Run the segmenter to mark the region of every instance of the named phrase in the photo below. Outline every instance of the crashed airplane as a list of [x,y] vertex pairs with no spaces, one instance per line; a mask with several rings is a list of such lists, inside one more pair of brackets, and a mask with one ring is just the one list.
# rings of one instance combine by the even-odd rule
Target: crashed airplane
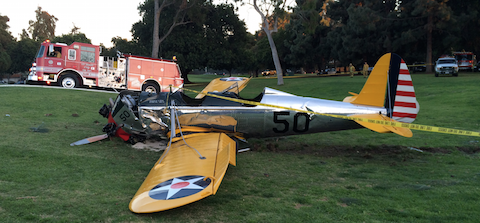
[[[169,141],[169,145],[151,171],[131,201],[129,207],[133,213],[151,213],[170,209],[191,203],[216,193],[225,174],[228,164],[236,165],[236,156],[239,142],[251,137],[260,138],[365,128],[381,133],[394,133],[406,137],[412,137],[411,129],[379,124],[371,121],[359,121],[364,119],[408,123],[414,122],[419,110],[410,74],[404,60],[397,55],[388,53],[380,58],[359,94],[352,93],[342,101],[335,101],[299,96],[266,87],[257,97],[249,99],[241,98],[238,93],[250,79],[241,77],[215,79],[195,98],[191,98],[181,91],[156,93],[127,91],[121,92],[116,99],[103,107],[100,112],[110,122],[103,128],[107,134],[75,143],[71,145],[83,144],[112,136],[117,136],[128,142],[133,143],[154,137]],[[352,120],[338,117],[361,118]]]

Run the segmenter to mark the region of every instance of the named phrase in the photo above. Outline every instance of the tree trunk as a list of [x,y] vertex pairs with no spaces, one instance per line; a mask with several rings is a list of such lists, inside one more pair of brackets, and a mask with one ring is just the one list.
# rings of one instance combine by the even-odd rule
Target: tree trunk
[[262,27],[267,36],[271,50],[274,63],[277,75],[277,85],[282,85],[284,84],[283,79],[283,73],[277,50],[272,36],[272,32],[269,28],[269,24],[267,18],[260,10],[257,5],[257,1],[255,0],[254,1],[254,5],[253,5],[255,9],[260,15],[262,19],[263,23],[262,22]]
[[159,34],[159,22],[160,14],[159,5],[159,0],[155,0],[154,3],[154,24],[153,35],[152,54],[152,58],[158,58],[159,52],[160,41]]
[[188,73],[192,70],[190,69],[181,69],[181,71],[182,75],[181,75],[184,80],[184,84],[190,84],[193,82],[189,81],[188,77]]
[[283,79],[283,73],[280,61],[278,55],[277,49],[272,36],[269,29],[268,28],[268,22],[266,22],[264,26],[264,31],[267,33],[267,37],[269,42],[272,54],[272,58],[273,58],[277,76],[277,85],[282,85],[284,84]]
[[427,73],[431,73],[432,71],[432,39],[433,21],[433,16],[431,15],[428,16],[427,31],[427,55],[426,62],[427,66],[426,67],[426,71]]

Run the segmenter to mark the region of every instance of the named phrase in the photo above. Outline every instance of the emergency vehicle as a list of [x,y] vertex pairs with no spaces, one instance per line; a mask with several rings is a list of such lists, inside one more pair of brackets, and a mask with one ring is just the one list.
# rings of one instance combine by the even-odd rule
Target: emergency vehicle
[[31,69],[27,80],[30,82],[43,82],[49,84],[55,83],[66,88],[73,88],[83,86],[135,90],[152,92],[169,91],[169,86],[171,85],[176,88],[183,87],[183,81],[179,67],[173,60],[158,59],[129,55],[120,55],[117,57],[108,57],[100,56],[101,46],[84,43],[75,42],[70,45],[62,43],[52,43],[46,39],[41,45]]
[[471,52],[453,52],[452,54],[457,61],[458,63],[459,70],[473,70],[475,66],[476,62],[476,55],[475,55]]

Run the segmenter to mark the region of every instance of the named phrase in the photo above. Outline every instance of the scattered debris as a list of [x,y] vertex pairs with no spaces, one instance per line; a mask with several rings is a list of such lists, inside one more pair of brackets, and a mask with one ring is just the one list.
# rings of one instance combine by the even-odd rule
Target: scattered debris
[[244,149],[240,149],[239,148],[238,153],[249,151],[250,151],[250,148],[246,148]]
[[419,149],[413,147],[409,147],[410,150],[419,151],[417,152],[422,152],[423,154],[423,151]]
[[8,114],[6,114],[6,117],[10,117],[10,115]]
[[26,196],[24,197],[19,197],[15,198],[18,200],[25,199],[32,199],[34,202],[35,200],[37,197],[38,196]]
[[34,127],[29,128],[34,132],[36,132],[45,133],[49,131],[47,128],[44,128],[44,122],[41,123],[43,124],[38,125],[40,126]]
[[76,113],[73,113],[72,116],[74,117],[78,117],[80,116]]
[[45,116],[48,116],[46,117],[51,116],[52,116],[52,114],[45,114]]

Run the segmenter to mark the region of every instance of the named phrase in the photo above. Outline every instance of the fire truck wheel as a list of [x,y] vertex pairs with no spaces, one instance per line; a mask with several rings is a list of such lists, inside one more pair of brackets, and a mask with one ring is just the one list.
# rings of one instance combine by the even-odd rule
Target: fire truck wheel
[[60,85],[65,88],[74,88],[79,86],[79,84],[78,80],[75,76],[71,74],[67,74],[67,75],[62,76],[60,81]]
[[159,86],[157,84],[153,83],[145,83],[142,87],[142,91],[154,93],[156,93],[160,92]]

